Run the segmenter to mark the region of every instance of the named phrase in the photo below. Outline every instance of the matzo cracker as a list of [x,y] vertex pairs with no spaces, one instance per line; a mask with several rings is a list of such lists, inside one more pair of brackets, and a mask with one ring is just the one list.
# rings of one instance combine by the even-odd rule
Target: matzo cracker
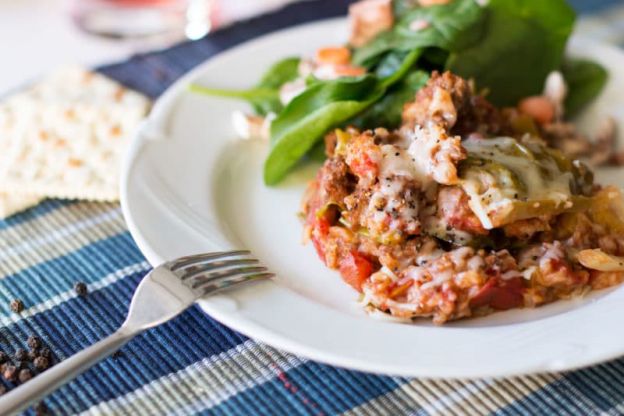
[[[4,219],[14,214],[36,205],[44,198],[36,196],[20,193],[9,194],[4,192],[0,192],[0,219]],[[9,137],[19,133],[20,129],[26,128],[25,126],[16,124],[16,119],[12,117],[11,110],[4,105],[0,105],[0,165],[3,165],[3,160],[7,157],[10,144]]]
[[149,109],[149,99],[101,75],[74,68],[70,68],[52,75],[29,90],[9,98],[3,106],[11,134],[0,140],[8,143],[6,150],[0,157],[0,190],[10,194],[25,193],[46,197],[113,201],[119,198],[118,190],[121,158],[132,137],[134,131]]

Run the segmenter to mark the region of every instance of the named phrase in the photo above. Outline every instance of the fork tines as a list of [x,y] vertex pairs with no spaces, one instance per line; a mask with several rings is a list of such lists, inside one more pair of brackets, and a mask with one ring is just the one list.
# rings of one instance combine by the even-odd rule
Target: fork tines
[[236,251],[202,254],[184,257],[169,263],[165,266],[174,273],[190,288],[205,293],[225,288],[236,284],[254,280],[269,279],[275,275],[267,271],[266,267],[260,266],[258,260],[250,257],[251,252],[244,250]]

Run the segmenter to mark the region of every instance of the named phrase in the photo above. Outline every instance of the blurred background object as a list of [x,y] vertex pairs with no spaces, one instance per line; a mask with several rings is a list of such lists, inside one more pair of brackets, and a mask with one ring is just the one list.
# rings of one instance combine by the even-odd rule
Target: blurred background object
[[71,12],[74,20],[82,30],[95,34],[115,38],[145,37],[167,35],[178,37],[184,36],[190,39],[197,39],[207,34],[212,26],[211,18],[217,4],[216,0],[73,0]]
[[57,67],[68,64],[78,64],[89,66],[122,60],[135,53],[164,48],[185,39],[197,39],[219,27],[266,12],[297,0],[0,0],[0,49],[3,53],[0,75],[0,97],[31,82]]

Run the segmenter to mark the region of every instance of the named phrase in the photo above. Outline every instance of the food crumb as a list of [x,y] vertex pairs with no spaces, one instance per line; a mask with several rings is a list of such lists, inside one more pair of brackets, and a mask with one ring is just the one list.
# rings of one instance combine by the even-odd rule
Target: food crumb
[[88,291],[86,283],[79,281],[80,282],[76,282],[74,286],[75,293],[79,296],[83,296],[83,297],[87,295]]
[[117,350],[112,354],[112,358],[115,360],[117,360],[123,357],[123,352],[121,350]]
[[21,313],[24,309],[24,303],[19,299],[13,299],[10,303],[10,308],[13,312],[17,313]]
[[3,363],[7,362],[9,359],[9,355],[4,352],[0,351],[0,364]]

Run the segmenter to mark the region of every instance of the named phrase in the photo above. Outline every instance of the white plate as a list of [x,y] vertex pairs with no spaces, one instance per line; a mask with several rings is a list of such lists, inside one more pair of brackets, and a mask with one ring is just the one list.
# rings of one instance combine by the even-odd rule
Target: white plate
[[[273,189],[262,185],[262,165],[267,149],[263,143],[236,141],[229,121],[232,110],[246,108],[242,103],[190,94],[184,89],[192,81],[224,88],[242,88],[252,85],[271,63],[285,56],[311,54],[319,46],[343,43],[347,36],[344,21],[336,19],[285,30],[239,46],[203,64],[175,84],[159,100],[126,159],[122,188],[122,206],[131,233],[152,265],[183,255],[237,247],[249,249],[279,277],[273,282],[264,282],[201,301],[200,305],[208,314],[231,328],[275,347],[323,362],[359,370],[410,376],[443,377],[507,376],[521,373],[564,370],[595,363],[624,354],[624,336],[620,328],[624,309],[624,287],[600,292],[581,300],[560,302],[533,310],[517,310],[437,327],[425,321],[409,324],[375,320],[365,315],[355,303],[357,294],[342,282],[338,274],[325,268],[310,246],[301,245],[302,226],[296,215],[306,181],[313,177],[317,166],[307,166]],[[623,128],[624,55],[615,48],[575,39],[570,52],[601,61],[611,72],[610,83],[600,99],[583,115],[583,127],[590,129],[606,114],[614,115]],[[611,170],[600,175],[603,182],[624,184],[622,172]]]

